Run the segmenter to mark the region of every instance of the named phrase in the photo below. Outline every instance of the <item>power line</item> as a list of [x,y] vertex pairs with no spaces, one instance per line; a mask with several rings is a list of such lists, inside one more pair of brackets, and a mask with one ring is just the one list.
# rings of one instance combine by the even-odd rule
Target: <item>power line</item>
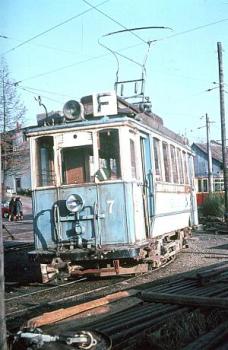
[[[41,77],[47,75],[66,69],[73,67],[77,65],[85,63],[98,59],[103,58],[111,54],[105,54],[103,55],[95,56],[88,59],[70,64],[71,65],[62,66],[56,69],[42,73],[23,79],[17,82],[17,84],[21,83],[21,82]],[[187,30],[159,39],[155,40],[156,42],[164,40],[172,39],[173,37],[183,35],[189,33],[193,31],[202,29],[206,27],[218,24],[228,20],[228,18],[224,19],[214,22],[200,26]],[[114,51],[116,52],[122,51],[137,47],[143,45],[141,44],[134,44],[136,45],[129,46],[119,50]],[[87,0],[83,0],[84,2]]]
[[[42,73],[17,81],[14,85],[17,85],[25,81],[30,80],[41,77],[47,75],[63,70],[70,68],[74,66],[86,63],[90,61],[96,60],[111,55],[107,53],[108,54],[97,55],[99,56],[94,56],[84,60],[75,62],[69,65],[62,66],[53,70]],[[134,45],[128,46],[118,51],[122,51],[137,47],[138,46],[142,44],[138,44]]]
[[[57,47],[53,47],[46,45],[41,44],[37,44],[31,43],[33,44],[29,44],[36,47],[39,47],[51,50],[63,52],[72,54],[76,54],[78,52],[70,50],[66,49],[64,49]],[[15,41],[20,43],[24,43],[22,42],[24,41],[17,38],[1,35],[0,34],[0,38],[2,37],[6,39]]]
[[174,34],[168,36],[160,39],[155,40],[158,41],[160,41],[169,39],[173,38],[177,36],[179,36],[190,33],[191,32],[206,28],[207,27],[215,25],[223,22],[228,21],[228,18],[227,18],[217,21],[195,27],[188,30],[187,30]]
[[53,70],[38,74],[21,80],[16,82],[15,84],[17,85],[22,82],[33,79],[48,75],[54,73],[70,68],[74,66],[89,62],[90,61],[102,58],[107,56],[109,54],[104,54],[102,55],[96,56],[89,58],[85,60],[75,62],[69,65],[63,66],[60,67]]
[[46,30],[26,40],[14,47],[10,49],[1,55],[4,55],[10,52],[15,50],[20,47],[34,40],[43,35],[48,33],[53,30],[83,15],[89,12],[99,6],[103,6],[102,5],[111,0],[106,0],[97,5],[80,13],[65,20],[66,21],[61,22],[54,26],[53,26]]
[[42,92],[54,95],[65,97],[69,98],[73,98],[75,97],[66,94],[58,93],[53,91],[40,89],[32,87],[26,86],[18,86],[24,88],[24,89],[28,89],[35,92],[35,93],[38,92]]
[[[109,19],[113,22],[117,24],[126,30],[128,30],[128,28],[123,25],[112,17],[108,15],[104,12],[100,10],[96,7],[91,4],[86,0],[81,0],[93,9],[100,13],[104,16]],[[130,35],[131,34],[136,37],[141,41],[145,43],[146,45],[147,43],[147,41],[146,41],[136,34],[130,31]]]
[[[44,95],[39,95],[42,97],[46,99],[59,104],[60,103],[59,99],[58,101],[54,99],[48,97]],[[27,93],[32,94],[34,96],[35,93],[32,91],[30,91],[27,89],[19,86],[18,88],[22,90]]]

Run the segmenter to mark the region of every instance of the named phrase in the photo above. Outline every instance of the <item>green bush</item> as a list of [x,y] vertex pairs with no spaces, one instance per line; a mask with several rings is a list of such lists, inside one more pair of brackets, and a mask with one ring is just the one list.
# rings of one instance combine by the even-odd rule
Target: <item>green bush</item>
[[201,208],[203,216],[208,216],[223,217],[224,215],[224,208],[225,210],[224,203],[224,195],[212,193],[208,195],[208,196],[205,200]]

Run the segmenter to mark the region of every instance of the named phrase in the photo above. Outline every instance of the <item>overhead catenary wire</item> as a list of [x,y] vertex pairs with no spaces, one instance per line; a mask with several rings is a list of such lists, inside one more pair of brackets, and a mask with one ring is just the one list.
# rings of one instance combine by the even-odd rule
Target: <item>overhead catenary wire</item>
[[[61,102],[58,100],[56,100],[49,97],[48,96],[40,95],[41,97],[51,101],[59,104]],[[35,95],[35,92],[33,91],[31,91],[25,88],[19,86],[17,87],[25,92],[30,94]]]
[[[82,61],[75,62],[71,64],[62,66],[57,68],[53,70],[38,74],[18,81],[17,83],[20,83],[25,81],[34,79],[61,71],[62,70],[68,69],[73,67],[77,65],[83,64],[89,62],[93,60],[100,59],[105,57],[110,54],[102,54],[104,55],[94,56]],[[156,42],[164,40],[168,40],[174,38],[175,36],[179,36],[187,34],[194,31],[204,29],[204,28],[218,24],[228,20],[228,18],[213,22],[203,25],[192,28],[166,37],[154,40]],[[118,52],[130,49],[141,46],[142,44],[143,43],[139,43],[124,48],[120,50],[118,50]]]
[[[88,58],[84,60],[78,61],[71,64],[62,66],[57,68],[56,69],[45,72],[31,76],[27,78],[20,80],[14,83],[17,85],[25,81],[34,79],[51,74],[67,69],[73,67],[77,65],[83,64],[91,61],[107,57],[110,54],[103,54],[101,55],[95,56]],[[142,44],[136,44],[138,45],[134,45],[128,46],[118,51],[122,51],[130,49]]]
[[[74,55],[79,52],[77,52],[69,49],[65,49],[58,47],[54,47],[47,45],[36,43],[38,44],[32,43],[28,43],[28,45],[33,45],[31,46],[43,48],[50,50],[62,52]],[[20,43],[24,43],[22,42],[24,41],[17,38],[6,36],[0,35],[0,38],[3,38],[15,41]]]
[[159,41],[171,39],[178,36],[184,35],[190,33],[194,31],[200,30],[205,28],[211,26],[227,21],[228,21],[228,18],[225,18],[214,22],[210,22],[210,23],[198,26],[184,31],[173,34],[163,38],[158,39],[155,41]]
[[111,0],[106,0],[102,2],[95,6],[91,6],[93,7],[86,10],[85,10],[80,13],[65,20],[51,27],[46,30],[41,32],[26,40],[14,47],[10,49],[3,53],[1,54],[4,55],[5,55],[12,51],[14,51],[20,47],[46,34],[59,27],[64,25],[77,18],[95,9],[99,6],[103,6],[102,5]]
[[[118,21],[114,19],[114,18],[109,15],[108,15],[103,11],[99,9],[93,5],[88,1],[86,0],[81,0],[96,11],[103,15],[104,16],[109,19],[113,22],[117,24],[126,30],[128,29],[127,27],[123,25]],[[144,43],[147,44],[147,41],[146,41],[142,38],[136,34],[132,32],[129,33],[131,34],[137,38]]]

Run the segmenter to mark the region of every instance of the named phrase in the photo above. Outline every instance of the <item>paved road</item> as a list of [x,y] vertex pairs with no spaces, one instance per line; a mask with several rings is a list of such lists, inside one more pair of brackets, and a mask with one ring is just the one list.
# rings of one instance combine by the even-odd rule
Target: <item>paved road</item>
[[29,197],[25,197],[21,196],[21,199],[23,206],[24,219],[22,221],[10,222],[9,223],[8,219],[3,219],[3,240],[7,246],[7,242],[12,241],[12,236],[14,237],[14,241],[21,241],[32,242],[33,240],[33,232],[32,211],[32,205],[31,198]]

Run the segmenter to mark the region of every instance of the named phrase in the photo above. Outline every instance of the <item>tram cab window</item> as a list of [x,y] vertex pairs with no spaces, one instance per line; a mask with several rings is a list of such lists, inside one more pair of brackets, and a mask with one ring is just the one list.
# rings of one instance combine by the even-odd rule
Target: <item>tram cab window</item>
[[154,158],[155,170],[156,180],[160,181],[162,180],[161,171],[161,163],[160,146],[160,141],[158,140],[159,139],[153,138],[153,142]]
[[93,150],[92,145],[87,145],[83,146],[73,147],[62,148],[62,180],[63,184],[79,184],[94,181],[93,172]]
[[168,144],[165,142],[162,143],[163,153],[164,166],[165,174],[165,181],[167,182],[171,182],[171,175],[170,166],[169,149]]
[[47,186],[53,186],[55,181],[54,170],[54,155],[53,144],[54,146],[53,137],[51,136],[48,136],[44,137],[40,137],[36,142],[36,154],[37,162],[38,166],[36,170],[37,171],[36,175],[36,179],[37,179],[36,183],[38,187]]
[[96,179],[104,181],[107,180],[118,179],[121,177],[120,166],[120,162],[119,139],[119,134],[118,130],[114,129],[107,130],[103,130],[99,132],[98,144],[99,164],[99,169],[96,174]]

